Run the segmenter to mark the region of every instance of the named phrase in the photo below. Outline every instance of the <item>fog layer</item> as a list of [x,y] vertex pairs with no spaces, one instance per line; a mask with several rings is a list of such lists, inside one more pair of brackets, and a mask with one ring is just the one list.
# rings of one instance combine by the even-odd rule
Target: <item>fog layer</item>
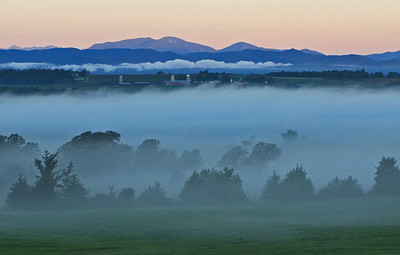
[[201,60],[195,62],[179,59],[162,62],[156,62],[152,63],[148,62],[142,63],[122,63],[118,65],[100,64],[94,64],[90,63],[79,65],[75,64],[57,65],[49,63],[24,62],[20,63],[13,62],[0,64],[0,69],[5,69],[10,68],[19,70],[36,68],[43,69],[63,69],[76,71],[85,70],[92,72],[104,71],[102,72],[133,71],[159,70],[194,69],[243,69],[247,70],[251,69],[255,70],[260,69],[282,67],[288,67],[293,64],[287,63],[275,63],[270,61],[264,62],[241,61],[234,63],[228,63],[221,61],[217,61],[209,59]]
[[[282,156],[276,162],[270,162],[265,170],[256,169],[239,173],[242,179],[245,192],[252,198],[258,198],[266,179],[274,170],[282,175],[298,164],[303,166],[318,188],[334,177],[345,177],[349,175],[358,178],[364,189],[368,190],[372,186],[375,167],[382,156],[399,156],[400,148],[399,138],[400,130],[400,91],[389,90],[311,89],[285,90],[269,88],[240,88],[234,87],[214,88],[204,86],[194,89],[186,89],[164,92],[152,88],[135,94],[118,94],[105,91],[94,94],[14,97],[5,95],[0,96],[0,135],[7,135],[17,133],[23,136],[26,140],[39,143],[41,150],[47,149],[54,152],[73,137],[87,130],[96,131],[114,130],[122,135],[121,142],[136,147],[146,138],[155,138],[161,141],[161,146],[175,151],[179,154],[185,149],[199,149],[203,157],[203,167],[213,167],[231,145],[239,145],[245,140],[263,141],[277,144],[282,150]],[[107,185],[115,184],[121,187],[127,185],[127,181],[119,183],[119,175],[96,184],[83,180],[92,191],[98,191],[101,184],[107,191]],[[295,142],[284,142],[280,135],[288,129],[297,130],[299,137]],[[161,181],[168,194],[175,196],[181,187],[175,183],[169,186],[167,177]],[[158,179],[155,174],[142,180],[134,178],[132,186],[142,184],[139,188],[145,187]]]

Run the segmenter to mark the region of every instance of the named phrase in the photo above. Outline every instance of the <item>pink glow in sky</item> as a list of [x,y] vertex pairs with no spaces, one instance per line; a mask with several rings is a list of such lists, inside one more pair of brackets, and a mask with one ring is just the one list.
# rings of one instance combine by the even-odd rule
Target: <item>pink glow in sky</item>
[[362,54],[400,50],[400,0],[189,0],[34,0],[0,0],[0,48],[5,48],[15,44],[21,46],[34,46],[55,45],[65,47],[87,48],[94,43],[140,37],[160,38],[164,36],[176,36],[186,40],[201,43],[219,49],[239,41],[245,41],[262,47],[283,49],[290,48],[309,48],[329,54],[340,54],[353,53]]

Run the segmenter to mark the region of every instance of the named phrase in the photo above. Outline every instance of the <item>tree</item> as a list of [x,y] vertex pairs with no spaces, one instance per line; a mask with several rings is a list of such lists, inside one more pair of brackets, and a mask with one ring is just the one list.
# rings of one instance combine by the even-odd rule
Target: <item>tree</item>
[[64,201],[63,202],[69,205],[73,204],[78,205],[85,201],[89,192],[80,181],[77,174],[74,174],[74,171],[72,162],[70,162],[67,168],[68,169],[63,170],[62,173],[61,184],[60,186],[61,196]]
[[254,146],[252,151],[250,155],[249,156],[249,162],[256,165],[257,166],[264,166],[269,162],[267,161],[276,160],[280,157],[282,151],[278,147],[276,144],[271,144],[269,143],[267,144],[263,142],[259,142]]
[[110,169],[121,170],[121,171],[129,169],[132,156],[133,155],[131,147],[120,142],[121,135],[118,133],[113,131],[99,132],[94,132],[88,131],[76,136],[62,146],[58,148],[60,164],[67,165],[71,160],[79,170],[81,175],[93,175],[109,171]]
[[281,189],[280,199],[290,201],[303,200],[308,200],[314,198],[314,186],[310,178],[307,177],[307,173],[302,166],[298,166],[287,173],[285,177],[282,181],[280,187],[281,185]]
[[156,184],[148,186],[139,196],[137,200],[137,204],[144,206],[161,206],[169,204],[171,202],[169,198],[168,200],[165,195],[165,192],[158,181],[154,183]]
[[160,145],[160,141],[156,139],[146,139],[146,140],[142,142],[143,143],[139,145],[136,151],[137,155],[140,157],[150,157],[157,154],[160,150],[159,145]]
[[140,169],[148,171],[149,170],[174,169],[177,165],[177,158],[175,152],[160,148],[160,141],[156,139],[146,139],[143,143],[139,145],[136,151],[135,160],[135,166]]
[[11,145],[11,146],[18,147],[22,147],[26,142],[24,138],[17,134],[11,134],[7,139],[7,143]]
[[46,150],[44,156],[40,159],[36,158],[34,161],[35,166],[39,171],[39,175],[36,176],[36,182],[34,188],[34,194],[40,203],[51,203],[56,201],[58,195],[57,188],[59,188],[59,182],[63,176],[60,170],[56,170],[57,165],[58,161],[56,159],[58,153],[51,154]]
[[192,151],[185,151],[183,152],[181,157],[179,160],[179,164],[180,168],[187,169],[193,169],[201,166],[203,162],[202,159],[202,157],[200,153],[200,150],[194,150]]
[[183,202],[188,204],[205,205],[236,205],[245,203],[247,200],[242,188],[242,181],[238,174],[234,174],[234,169],[225,168],[221,171],[211,168],[213,169],[204,169],[199,172],[195,171],[193,173],[186,182],[180,196]]
[[267,202],[274,202],[279,201],[281,194],[281,179],[279,175],[277,175],[275,171],[274,171],[272,176],[269,177],[266,182],[266,186],[264,188],[262,195],[261,200]]
[[234,147],[224,154],[217,164],[220,167],[235,167],[242,163],[246,161],[246,157],[248,153],[246,149],[245,149],[241,146],[234,146]]
[[129,188],[123,188],[119,194],[118,195],[118,199],[124,207],[125,206],[129,206],[133,205],[135,198],[135,192],[132,188],[128,187]]
[[7,196],[6,202],[8,210],[9,209],[15,210],[22,209],[28,209],[30,206],[30,199],[32,195],[32,188],[27,182],[25,177],[24,177],[20,174],[18,179],[17,182],[13,183]]
[[375,178],[374,177],[375,183],[372,190],[372,194],[383,195],[400,195],[400,172],[399,167],[395,164],[397,164],[397,160],[393,157],[382,157],[381,161],[380,161],[378,166],[376,167]]
[[285,141],[290,142],[295,141],[298,137],[298,133],[295,131],[290,129],[288,130],[284,133],[281,134],[281,135],[284,140]]
[[340,179],[336,177],[330,181],[327,185],[320,189],[318,193],[318,196],[323,199],[331,199],[340,198],[355,197],[362,196],[363,192],[360,184],[359,184],[357,179],[355,179],[351,176],[347,177],[349,178],[344,179]]
[[[40,154],[40,152],[37,144],[30,142],[26,143],[25,139],[18,134],[11,134],[10,136],[6,136],[0,135],[0,178],[1,182],[10,184],[14,182],[18,177],[20,173],[23,176],[29,176],[32,165],[32,158],[38,157]],[[0,185],[0,193],[8,193],[8,186]]]

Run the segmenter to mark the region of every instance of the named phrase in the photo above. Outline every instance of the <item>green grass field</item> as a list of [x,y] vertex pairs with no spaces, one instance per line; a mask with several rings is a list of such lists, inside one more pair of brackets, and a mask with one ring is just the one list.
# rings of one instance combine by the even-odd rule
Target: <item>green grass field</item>
[[294,205],[277,206],[265,208],[181,208],[101,210],[68,212],[0,213],[0,254],[166,254],[400,254],[400,200],[386,199],[364,199]]

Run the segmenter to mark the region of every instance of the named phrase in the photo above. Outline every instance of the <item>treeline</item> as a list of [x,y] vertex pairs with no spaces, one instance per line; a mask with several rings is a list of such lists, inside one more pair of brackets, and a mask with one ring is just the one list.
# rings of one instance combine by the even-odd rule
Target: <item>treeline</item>
[[[183,205],[206,206],[234,206],[251,205],[250,201],[246,196],[242,188],[242,181],[239,175],[234,173],[234,169],[225,168],[221,170],[213,169],[204,169],[198,172],[194,171],[185,183],[178,200],[167,198],[161,184],[157,182],[143,190],[136,199],[134,188],[128,187],[118,192],[111,185],[109,193],[88,197],[88,191],[75,173],[71,162],[66,169],[57,169],[57,153],[53,154],[46,151],[41,159],[35,159],[35,165],[38,171],[34,185],[28,183],[26,179],[20,175],[17,181],[13,183],[6,201],[8,210],[26,210],[88,208],[116,208],[140,206],[162,206]],[[263,205],[286,202],[313,200],[339,199],[369,195],[375,195],[396,196],[400,195],[400,171],[395,158],[389,157],[383,157],[376,168],[374,185],[371,191],[365,194],[357,180],[350,176],[344,179],[335,178],[316,192],[313,183],[302,166],[297,166],[288,172],[282,180],[275,172],[267,180],[259,203]]]
[[338,71],[340,70],[322,71],[320,72],[314,71],[290,72],[286,71],[276,72],[272,72],[267,74],[268,77],[288,77],[309,78],[324,78],[334,80],[340,80],[363,79],[370,79],[387,78],[391,79],[396,78],[400,78],[400,73],[394,72],[390,72],[385,75],[384,73],[380,72],[369,73],[362,69],[363,70],[352,71],[348,70],[344,70]]
[[86,77],[88,74],[86,70],[78,71],[59,69],[49,70],[51,69],[27,69],[23,70],[5,69],[0,69],[0,85],[43,85],[65,83],[74,83],[77,78]]
[[[274,143],[243,141],[241,145],[231,146],[217,163],[218,168],[202,168],[202,158],[199,150],[186,150],[178,157],[174,151],[161,148],[158,139],[147,139],[136,148],[120,143],[120,133],[111,131],[103,132],[92,132],[88,131],[77,136],[62,146],[54,153],[45,152],[42,156],[36,143],[26,142],[24,138],[15,133],[9,136],[0,136],[0,169],[7,170],[5,175],[0,176],[0,188],[10,187],[6,200],[7,208],[11,210],[31,210],[73,208],[113,208],[141,206],[193,205],[198,206],[231,206],[248,205],[252,203],[246,196],[242,188],[242,179],[234,170],[248,171],[256,169],[265,169],[269,162],[277,160],[283,151]],[[302,166],[297,166],[282,177],[273,172],[266,180],[265,187],[260,193],[259,203],[266,205],[271,203],[321,199],[334,199],[372,195],[391,195],[396,196],[400,194],[400,171],[395,158],[383,157],[376,168],[375,183],[371,191],[364,193],[357,179],[350,176],[343,179],[336,177],[318,191]],[[84,175],[87,180],[100,177],[107,180],[107,176],[138,176],[151,175],[153,180],[159,180],[166,174],[172,178],[164,179],[164,184],[184,186],[180,189],[179,200],[174,200],[167,197],[161,183],[155,182],[139,192],[132,183],[118,191],[114,185],[109,185],[109,192],[89,197],[89,190],[80,178]],[[298,136],[297,131],[289,130],[280,135],[285,142],[294,142]],[[30,170],[30,163],[35,170],[23,171],[23,166]],[[190,177],[179,173],[191,171]],[[8,174],[12,179],[2,178]],[[198,171],[193,169],[203,169]],[[176,179],[180,180],[172,183]]]
[[[175,151],[161,147],[161,142],[156,139],[146,139],[136,147],[121,143],[121,135],[115,131],[97,132],[88,131],[76,136],[69,141],[58,148],[57,150],[61,164],[65,165],[72,161],[80,170],[80,172],[86,176],[94,176],[105,173],[112,173],[122,172],[133,173],[152,172],[169,173],[191,170],[200,168],[203,163],[203,159],[200,150],[196,149],[190,150],[184,150],[179,156]],[[242,145],[230,147],[222,156],[217,166],[224,167],[250,167],[263,168],[271,161],[277,160],[280,156],[282,151],[277,144],[261,141],[257,142],[249,141],[243,141]],[[14,165],[21,165],[21,162],[26,162],[27,158],[32,158],[37,157],[40,151],[37,143],[26,142],[24,138],[16,133],[9,136],[0,136],[0,168],[5,169],[10,169]],[[288,131],[294,140],[297,133],[293,131]],[[282,138],[287,140],[288,133],[283,133]]]

